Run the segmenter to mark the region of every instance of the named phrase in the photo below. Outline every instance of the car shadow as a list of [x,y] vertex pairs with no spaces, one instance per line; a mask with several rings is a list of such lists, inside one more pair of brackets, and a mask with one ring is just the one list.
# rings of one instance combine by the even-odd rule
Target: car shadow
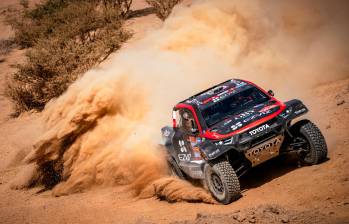
[[273,159],[265,162],[253,168],[240,178],[241,191],[245,191],[252,188],[256,188],[261,186],[273,180],[274,179],[284,175],[296,169],[301,167],[297,157],[298,156],[291,154],[288,155],[280,156]]

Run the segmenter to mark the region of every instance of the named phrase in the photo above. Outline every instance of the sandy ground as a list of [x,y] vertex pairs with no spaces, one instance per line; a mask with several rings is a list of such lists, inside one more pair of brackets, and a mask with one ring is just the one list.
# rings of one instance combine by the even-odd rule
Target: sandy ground
[[[88,192],[55,198],[51,196],[50,191],[38,193],[39,189],[35,188],[28,190],[14,190],[9,187],[19,171],[19,163],[41,132],[40,114],[25,114],[15,119],[9,117],[12,110],[12,105],[6,97],[0,95],[0,223],[166,223],[186,220],[190,223],[211,223],[218,220],[222,223],[264,222],[268,223],[272,219],[267,215],[261,215],[265,209],[269,211],[267,205],[272,204],[281,211],[268,213],[282,215],[275,223],[282,222],[300,223],[304,222],[312,223],[317,221],[311,217],[326,217],[321,221],[328,222],[349,223],[349,155],[347,151],[349,147],[349,78],[315,87],[312,91],[316,98],[312,104],[326,116],[325,122],[314,113],[315,122],[319,123],[329,144],[329,160],[319,166],[305,167],[298,167],[297,163],[280,159],[270,161],[250,173],[242,180],[243,189],[243,198],[227,206],[196,203],[170,203],[156,199],[134,199],[122,188],[93,189]],[[16,49],[4,56],[4,61],[0,63],[0,91],[4,89],[7,77],[15,70],[10,65],[24,60],[24,52]],[[161,22],[153,15],[148,15],[128,21],[128,25],[135,31],[135,39],[139,38],[149,29],[160,26]],[[8,38],[12,31],[1,23],[0,39]],[[10,0],[0,2],[1,11],[14,2]],[[136,1],[135,9],[144,7],[144,2]],[[243,213],[249,219],[240,219],[235,213]],[[261,205],[262,209],[250,210]],[[299,220],[294,217],[301,213]],[[255,216],[254,220],[251,221],[251,216]],[[212,215],[223,214],[218,217]],[[2,21],[5,16],[1,15]]]

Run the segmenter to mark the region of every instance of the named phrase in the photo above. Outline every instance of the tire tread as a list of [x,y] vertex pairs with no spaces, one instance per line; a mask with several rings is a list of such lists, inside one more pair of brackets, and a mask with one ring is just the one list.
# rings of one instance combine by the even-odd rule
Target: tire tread
[[328,151],[326,142],[323,135],[322,134],[318,127],[313,123],[309,121],[307,123],[303,124],[300,128],[300,133],[304,135],[309,141],[314,150],[312,157],[311,165],[319,164],[320,163],[324,161],[327,157],[327,155]]
[[231,166],[229,162],[225,160],[223,160],[213,165],[213,169],[215,169],[219,171],[221,175],[221,177],[226,184],[227,186],[227,190],[228,190],[226,199],[221,203],[226,204],[228,204],[240,198],[241,197],[240,184],[239,180],[234,170]]

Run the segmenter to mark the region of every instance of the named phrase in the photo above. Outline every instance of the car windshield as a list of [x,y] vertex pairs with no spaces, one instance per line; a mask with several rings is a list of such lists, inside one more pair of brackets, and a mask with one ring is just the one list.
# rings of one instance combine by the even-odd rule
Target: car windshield
[[257,88],[253,86],[240,92],[231,95],[220,101],[214,103],[201,111],[202,115],[205,120],[208,127],[212,127],[215,124],[227,118],[228,117],[236,115],[256,105],[266,102],[270,99],[269,96],[264,93]]

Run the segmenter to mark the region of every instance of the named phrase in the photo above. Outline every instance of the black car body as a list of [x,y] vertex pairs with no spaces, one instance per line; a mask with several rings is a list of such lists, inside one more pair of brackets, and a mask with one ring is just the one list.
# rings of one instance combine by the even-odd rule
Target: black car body
[[177,104],[173,110],[173,126],[162,128],[163,141],[170,159],[177,169],[176,173],[182,177],[194,179],[205,179],[204,173],[206,164],[213,164],[218,160],[224,159],[229,163],[239,178],[251,168],[260,164],[285,152],[305,150],[300,139],[296,139],[291,129],[300,126],[302,122],[291,128],[291,121],[308,112],[307,107],[299,100],[292,100],[284,103],[276,99],[272,91],[267,91],[248,81],[237,79],[231,79],[197,94]]

